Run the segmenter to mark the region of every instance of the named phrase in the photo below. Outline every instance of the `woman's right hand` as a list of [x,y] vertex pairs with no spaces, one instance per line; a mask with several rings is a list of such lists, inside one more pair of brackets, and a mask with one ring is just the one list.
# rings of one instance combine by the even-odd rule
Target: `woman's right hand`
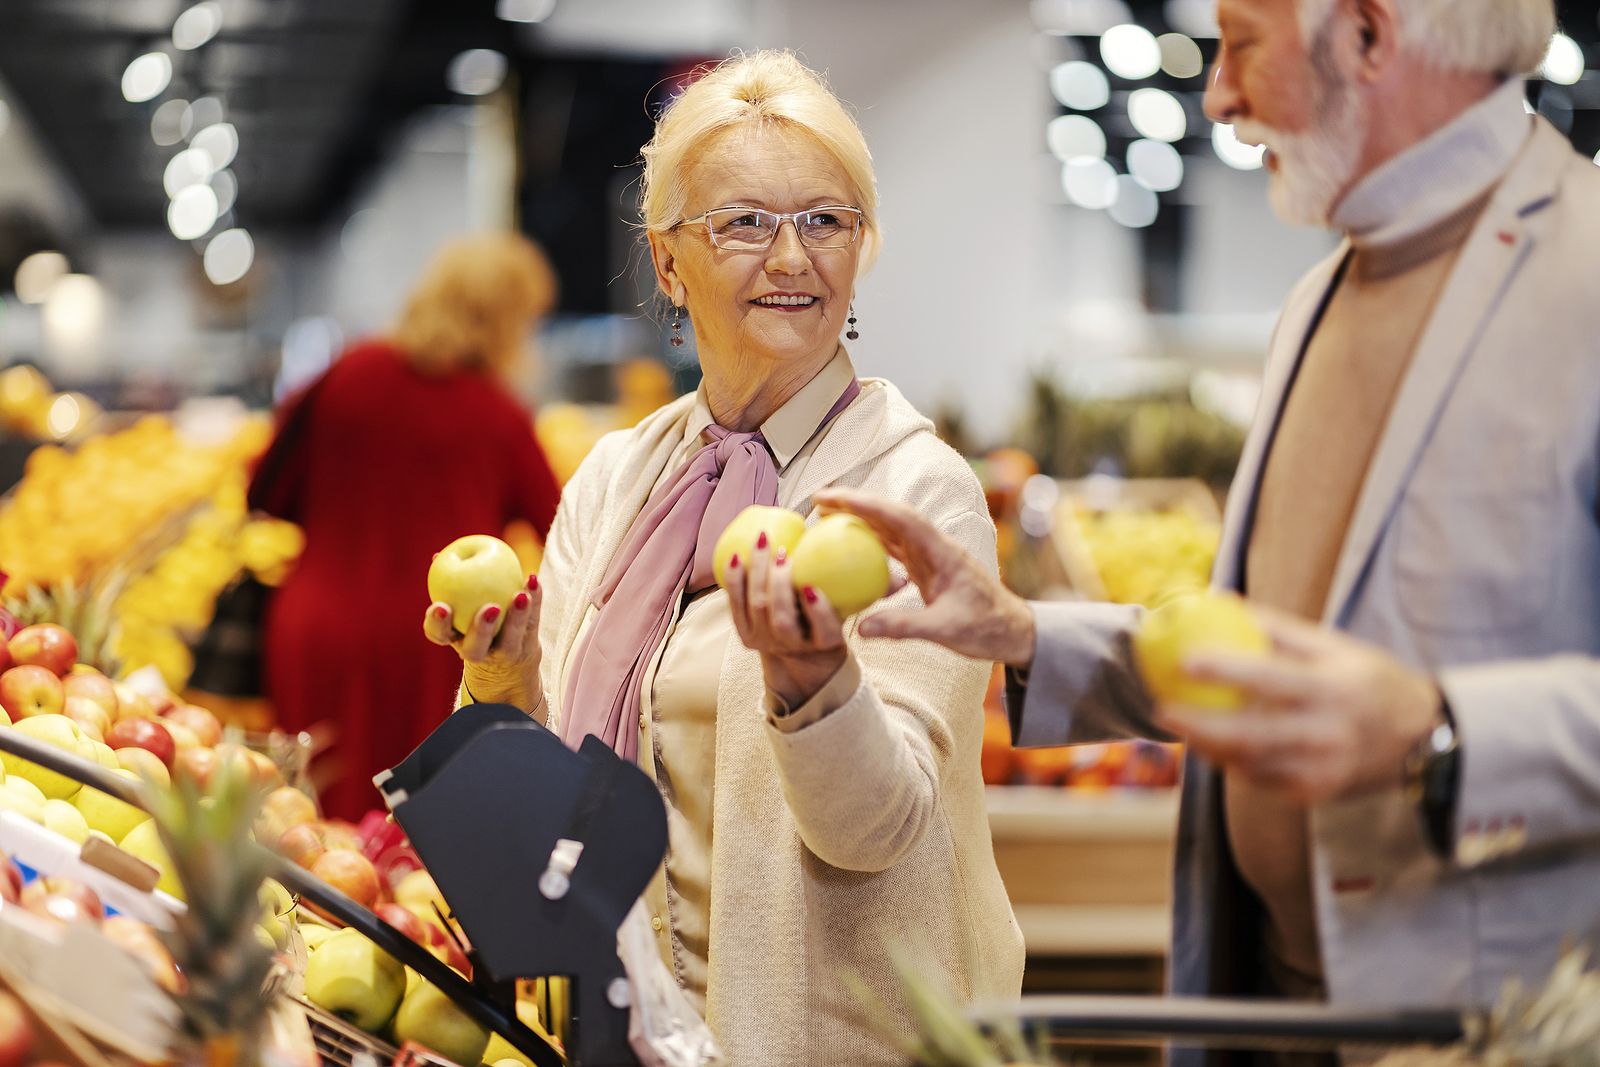
[[487,605],[459,631],[449,605],[438,601],[428,606],[422,626],[428,641],[453,648],[463,661],[465,687],[473,700],[482,703],[504,703],[530,710],[537,707],[541,699],[539,626],[542,595],[536,575],[528,577],[526,589],[514,597],[496,634],[496,625],[502,610],[496,605]]

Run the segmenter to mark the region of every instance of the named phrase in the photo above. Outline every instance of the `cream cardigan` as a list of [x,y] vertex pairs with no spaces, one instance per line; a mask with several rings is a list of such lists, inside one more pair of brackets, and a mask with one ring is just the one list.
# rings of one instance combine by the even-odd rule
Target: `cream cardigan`
[[[981,705],[990,668],[924,642],[861,641],[851,625],[846,634],[866,680],[847,704],[812,726],[786,734],[767,724],[759,657],[737,641],[731,642],[721,670],[716,751],[708,1019],[736,1067],[903,1064],[857,1004],[842,978],[854,973],[909,1020],[885,947],[898,943],[926,958],[924,973],[942,972],[958,998],[1015,998],[1021,990],[1023,943],[994,862],[980,773]],[[543,682],[552,728],[559,723],[568,663],[594,589],[681,438],[694,399],[691,395],[660,409],[635,428],[602,438],[564,491],[541,567]],[[861,395],[828,427],[795,495],[812,522],[811,494],[833,484],[860,488],[908,503],[993,569],[996,538],[980,488],[966,463],[935,436],[929,423],[886,381],[865,379]],[[893,602],[915,604],[916,588],[908,585]]]

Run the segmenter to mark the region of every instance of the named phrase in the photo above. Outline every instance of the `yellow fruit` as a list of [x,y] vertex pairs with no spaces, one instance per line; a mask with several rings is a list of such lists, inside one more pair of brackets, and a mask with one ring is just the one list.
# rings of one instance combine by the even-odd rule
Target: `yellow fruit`
[[160,873],[157,888],[180,900],[185,900],[182,884],[178,880],[153,820],[147,819],[137,825],[122,838],[119,844],[122,849],[157,868]]
[[[454,627],[463,633],[485,606],[495,604],[505,611],[514,597],[523,589],[526,579],[515,551],[503,541],[490,535],[478,534],[457,538],[436,555],[428,571],[427,584],[430,600],[450,605]],[[504,620],[503,613],[495,625],[496,633]]]
[[[32,782],[47,799],[68,799],[80,790],[81,783],[10,753],[0,753],[0,760],[8,779],[17,778]],[[83,755],[80,746],[82,736],[76,724],[64,714],[46,714],[23,719],[10,728],[31,738],[62,749],[74,755]]]
[[45,827],[77,844],[81,844],[87,839],[90,828],[85,818],[73,804],[65,800],[51,799],[44,803],[42,823]]
[[722,532],[715,545],[713,559],[714,578],[719,585],[726,587],[726,569],[732,557],[737,554],[746,563],[755,550],[760,534],[765,532],[769,540],[769,550],[775,554],[780,547],[792,555],[805,532],[804,520],[800,515],[787,509],[753,504],[739,513]]
[[887,593],[890,581],[888,556],[880,540],[864,522],[852,515],[835,514],[824,517],[807,530],[790,554],[793,581],[796,588],[813,587],[825,596],[838,616],[843,619],[872,605]]
[[1161,704],[1229,712],[1240,709],[1245,696],[1233,686],[1194,680],[1182,668],[1188,658],[1202,651],[1264,656],[1270,648],[1269,639],[1242,599],[1231,594],[1205,593],[1173,599],[1148,614],[1133,638],[1133,649],[1139,670],[1152,697]]

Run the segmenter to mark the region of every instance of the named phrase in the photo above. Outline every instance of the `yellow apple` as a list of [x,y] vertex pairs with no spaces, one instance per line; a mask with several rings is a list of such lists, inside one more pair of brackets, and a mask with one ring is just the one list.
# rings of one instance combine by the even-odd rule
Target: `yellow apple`
[[419,869],[410,872],[401,878],[394,888],[393,895],[396,902],[405,905],[420,905],[428,909],[431,915],[431,904],[436,901],[448,913],[444,899],[430,873],[425,870]]
[[138,824],[121,839],[119,844],[122,849],[155,867],[161,873],[157,888],[180,900],[185,900],[182,886],[177,878],[154,821],[148,819]]
[[8,779],[4,786],[0,786],[0,810],[9,810],[31,821],[43,824],[46,799],[31,783],[21,779]]
[[1234,686],[1192,680],[1183,667],[1189,657],[1200,652],[1223,652],[1248,655],[1266,655],[1270,641],[1241,597],[1226,593],[1207,593],[1178,597],[1148,613],[1132,640],[1135,660],[1148,692],[1158,703],[1224,712],[1238,711],[1245,698]]
[[769,549],[774,554],[781,548],[791,556],[805,531],[804,519],[798,514],[785,508],[753,505],[742,510],[722,532],[715,545],[713,557],[714,577],[718,584],[725,587],[727,566],[734,555],[740,556],[742,561],[748,561],[762,533],[767,533]]
[[86,739],[83,745],[83,749],[86,758],[109,770],[120,770],[123,765],[117,757],[117,753],[102,741],[96,741],[92,739]]
[[404,995],[406,983],[405,968],[355,929],[344,929],[327,938],[310,957],[305,972],[305,993],[312,1002],[369,1033],[376,1033],[392,1018]]
[[[16,777],[32,782],[47,798],[68,799],[80,789],[82,783],[9,753],[0,753],[0,762],[9,778]],[[80,744],[82,736],[76,724],[63,714],[46,714],[29,717],[18,722],[11,728],[32,738],[62,749],[75,755],[81,755]]]
[[114,756],[119,767],[133,772],[140,777],[161,788],[168,788],[171,784],[171,775],[166,765],[153,751],[135,746],[114,750]]
[[[85,819],[90,829],[99,830],[115,841],[121,841],[137,826],[151,817],[147,813],[119,799],[92,787],[86,787],[74,796],[72,802]],[[137,782],[139,776],[130,770],[119,769],[114,773]]]
[[467,1015],[441,991],[427,981],[418,981],[406,994],[394,1018],[393,1031],[399,1043],[413,1041],[458,1064],[476,1064],[480,1062],[489,1040],[489,1031]]
[[807,531],[790,554],[793,582],[797,590],[810,586],[826,597],[840,619],[844,619],[872,605],[887,593],[890,582],[888,556],[880,540],[866,524],[852,515],[832,514],[823,517]]
[[[485,606],[495,604],[505,611],[514,597],[525,588],[526,576],[514,549],[498,538],[483,533],[457,538],[435,556],[428,571],[427,586],[430,600],[450,606],[454,628],[463,633]],[[495,625],[496,633],[503,620],[503,614]]]
[[311,922],[302,922],[299,927],[303,942],[309,952],[314,952],[337,932],[332,928]]
[[43,826],[79,845],[87,839],[90,828],[84,816],[77,807],[65,800],[48,799],[43,806]]
[[528,1067],[534,1067],[531,1059],[514,1048],[507,1039],[497,1033],[491,1033],[488,1043],[482,1055],[482,1062],[496,1067],[506,1061]]

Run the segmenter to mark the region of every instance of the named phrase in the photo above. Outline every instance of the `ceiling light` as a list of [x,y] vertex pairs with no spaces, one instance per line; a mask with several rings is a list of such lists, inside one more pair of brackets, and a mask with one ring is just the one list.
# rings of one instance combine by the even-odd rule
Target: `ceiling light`
[[105,295],[99,282],[92,276],[80,274],[68,274],[59,279],[53,287],[42,311],[42,324],[53,345],[65,348],[76,348],[93,341],[101,328],[105,314]]
[[225,110],[220,99],[214,96],[206,96],[195,100],[190,106],[188,124],[183,132],[186,139],[200,131],[225,120]]
[[1183,33],[1168,33],[1159,37],[1157,41],[1161,56],[1161,66],[1166,73],[1176,78],[1187,79],[1199,76],[1204,71],[1204,60],[1201,50],[1193,39]]
[[521,23],[539,23],[550,17],[556,6],[556,0],[498,0],[496,8],[497,17],[506,21]]
[[221,170],[210,178],[209,185],[217,196],[219,214],[224,214],[233,209],[237,199],[238,185],[237,180],[232,171],[228,170]]
[[1131,143],[1126,154],[1128,172],[1157,193],[1175,190],[1182,183],[1184,172],[1183,158],[1171,144],[1162,141],[1143,139]]
[[164,172],[163,181],[164,188],[169,198],[174,198],[187,187],[208,183],[215,171],[210,154],[199,148],[189,148],[175,155],[169,162]]
[[507,59],[502,53],[488,49],[470,49],[459,54],[450,62],[447,72],[447,82],[452,91],[463,95],[480,96],[494,92],[503,84],[508,66]]
[[1159,212],[1159,204],[1156,194],[1133,176],[1123,175],[1116,179],[1116,198],[1107,211],[1113,219],[1122,225],[1131,228],[1144,228],[1154,223]]
[[1117,195],[1117,176],[1110,164],[1102,159],[1077,159],[1063,165],[1062,178],[1063,189],[1071,202],[1083,207],[1098,210],[1108,208],[1115,202]]
[[1095,110],[1105,105],[1110,99],[1109,83],[1104,72],[1095,64],[1080,60],[1074,60],[1057,65],[1051,70],[1049,78],[1052,93],[1063,106],[1082,111]]
[[213,0],[203,0],[179,15],[174,24],[172,38],[174,46],[180,50],[191,50],[200,47],[211,40],[221,30],[222,14],[220,5]]
[[1128,106],[1129,120],[1142,136],[1159,141],[1174,142],[1181,140],[1187,134],[1187,117],[1182,102],[1172,94],[1160,89],[1145,88],[1134,91],[1129,97]]
[[1139,80],[1151,77],[1161,69],[1161,51],[1155,37],[1143,27],[1130,23],[1112,27],[1101,37],[1100,46],[1102,58],[1109,70],[1123,79]]
[[181,142],[185,135],[190,107],[188,101],[181,99],[171,99],[158,106],[151,118],[151,136],[156,144],[163,147],[175,145]]
[[213,172],[227,167],[236,156],[239,146],[239,140],[236,128],[231,123],[220,122],[202,129],[191,138],[191,149],[205,152],[210,158]]
[[1239,141],[1232,125],[1214,124],[1212,135],[1213,147],[1220,159],[1229,166],[1241,170],[1259,170],[1263,166],[1264,146],[1251,146],[1243,144]]
[[60,279],[67,275],[69,267],[66,257],[58,251],[40,251],[23,258],[16,271],[14,281],[14,289],[19,300],[26,304],[42,304],[48,299],[51,290]]
[[1574,85],[1582,78],[1586,63],[1582,48],[1573,38],[1558,32],[1552,37],[1540,70],[1545,79],[1563,85]]
[[239,280],[247,274],[253,263],[255,251],[253,241],[248,231],[241,229],[229,229],[219,234],[208,243],[203,254],[203,266],[208,279],[218,286],[230,284]]
[[1054,156],[1064,162],[1079,158],[1099,159],[1105,157],[1107,142],[1104,131],[1093,119],[1082,115],[1067,115],[1054,118],[1047,126],[1046,137],[1049,148]]
[[200,184],[190,186],[180,191],[170,202],[167,214],[169,228],[175,237],[181,240],[193,240],[203,236],[215,225],[219,214],[217,197],[208,185]]
[[170,57],[161,52],[151,52],[138,57],[129,64],[122,77],[121,86],[123,96],[130,102],[138,103],[153,99],[165,91],[171,81],[172,65]]

